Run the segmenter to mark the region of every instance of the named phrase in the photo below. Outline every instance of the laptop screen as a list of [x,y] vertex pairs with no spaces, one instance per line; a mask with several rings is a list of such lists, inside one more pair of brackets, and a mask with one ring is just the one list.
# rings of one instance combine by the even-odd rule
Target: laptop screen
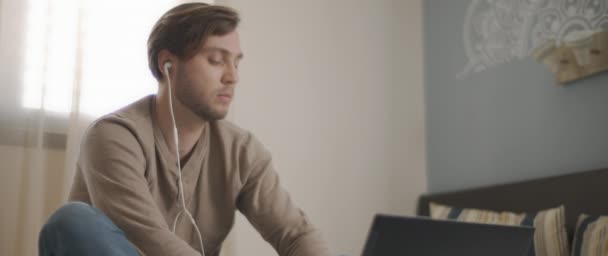
[[447,220],[435,220],[424,217],[405,217],[385,215],[375,215],[362,256],[400,256],[404,255],[427,256],[461,255],[472,256],[527,256],[532,243],[534,229],[529,227],[511,226],[467,223]]

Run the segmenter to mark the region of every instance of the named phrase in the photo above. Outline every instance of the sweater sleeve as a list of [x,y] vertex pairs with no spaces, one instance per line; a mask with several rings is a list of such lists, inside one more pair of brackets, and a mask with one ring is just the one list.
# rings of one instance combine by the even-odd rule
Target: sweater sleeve
[[[86,187],[91,204],[102,211],[120,228],[124,231],[127,238],[138,250],[142,255],[149,256],[173,255],[186,256],[199,256],[200,254],[188,244],[171,232],[161,212],[155,204],[144,175],[146,163],[143,151],[134,131],[126,125],[115,120],[106,120],[93,124],[83,139],[80,155],[77,166],[77,175],[81,180],[76,180],[75,185],[80,182],[82,186]],[[70,200],[79,200],[78,192],[73,190],[70,196]]]
[[272,165],[270,154],[253,136],[249,135],[239,158],[241,168],[243,185],[237,200],[237,206],[266,241],[270,243],[280,256],[329,256],[330,252],[319,230],[314,227],[301,209],[295,206],[287,192],[280,186],[279,177]]

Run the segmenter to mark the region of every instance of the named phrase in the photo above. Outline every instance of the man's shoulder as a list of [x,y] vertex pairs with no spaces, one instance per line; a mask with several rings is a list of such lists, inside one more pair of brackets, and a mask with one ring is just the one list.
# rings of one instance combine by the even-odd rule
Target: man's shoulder
[[151,122],[151,108],[154,101],[155,95],[149,95],[134,102],[111,113],[99,119],[110,118],[118,118],[126,121],[137,122]]
[[140,138],[142,136],[146,137],[153,134],[151,113],[150,108],[153,97],[150,95],[132,103],[120,109],[105,115],[97,119],[90,125],[85,134],[85,138],[93,134],[105,134],[110,136],[119,135],[115,133],[128,133]]

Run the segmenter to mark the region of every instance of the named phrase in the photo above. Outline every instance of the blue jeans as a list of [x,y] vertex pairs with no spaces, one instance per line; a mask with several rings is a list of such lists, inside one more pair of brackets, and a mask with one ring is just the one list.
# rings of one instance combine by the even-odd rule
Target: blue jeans
[[39,236],[39,256],[75,256],[79,255],[86,256],[110,255],[115,256],[138,256],[137,251],[127,239],[122,231],[106,216],[99,210],[85,203],[79,202],[71,202],[66,204],[54,212],[42,229]]

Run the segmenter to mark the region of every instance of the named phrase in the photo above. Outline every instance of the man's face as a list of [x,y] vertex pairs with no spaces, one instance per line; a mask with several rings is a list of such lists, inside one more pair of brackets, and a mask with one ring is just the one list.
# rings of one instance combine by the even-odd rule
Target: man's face
[[234,92],[235,86],[238,81],[238,65],[243,56],[240,47],[239,34],[235,31],[222,36],[210,36],[198,52],[190,60],[180,61],[175,80],[176,98],[184,105],[201,118],[208,121],[223,119],[227,115],[230,104],[234,96]]

